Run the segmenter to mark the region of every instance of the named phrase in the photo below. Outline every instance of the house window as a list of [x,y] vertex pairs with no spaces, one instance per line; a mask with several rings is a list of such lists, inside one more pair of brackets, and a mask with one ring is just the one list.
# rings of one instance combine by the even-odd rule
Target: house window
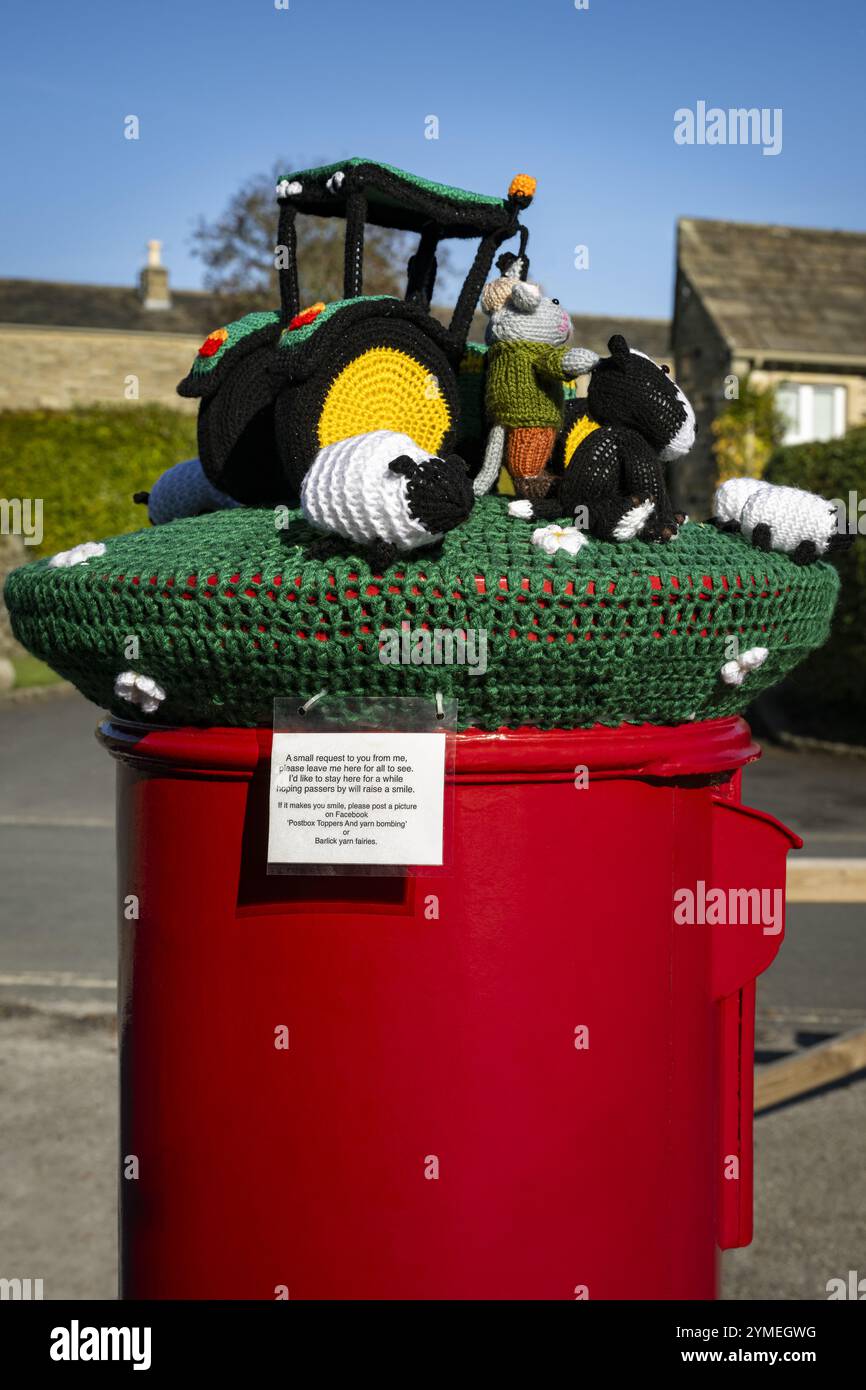
[[839,385],[798,383],[789,381],[780,383],[776,392],[778,406],[787,423],[784,441],[787,445],[813,441],[823,441],[842,436],[845,432],[846,416],[846,387]]

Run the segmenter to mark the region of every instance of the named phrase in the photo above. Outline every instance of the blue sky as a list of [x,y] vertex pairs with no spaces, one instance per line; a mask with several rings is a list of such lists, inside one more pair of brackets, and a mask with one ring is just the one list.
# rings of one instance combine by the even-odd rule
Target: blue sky
[[[515,171],[531,172],[540,182],[530,221],[533,272],[575,312],[664,315],[670,312],[675,220],[678,214],[866,230],[863,183],[866,136],[862,74],[866,45],[866,9],[860,0],[599,0],[578,11],[573,0],[291,0],[284,11],[271,0],[92,0],[75,6],[55,2],[7,10],[0,96],[4,213],[0,238],[0,275],[130,284],[143,261],[146,239],[160,237],[176,288],[201,284],[201,266],[191,255],[190,234],[199,215],[215,216],[241,181],[284,156],[292,163],[360,154],[482,192],[503,192]],[[674,112],[703,100],[710,106],[782,108],[782,153],[768,158],[755,146],[679,146],[673,141]],[[123,120],[129,113],[140,117],[140,140],[124,139]],[[589,247],[589,270],[574,269],[576,245]],[[439,117],[439,140],[423,138],[428,115]]]

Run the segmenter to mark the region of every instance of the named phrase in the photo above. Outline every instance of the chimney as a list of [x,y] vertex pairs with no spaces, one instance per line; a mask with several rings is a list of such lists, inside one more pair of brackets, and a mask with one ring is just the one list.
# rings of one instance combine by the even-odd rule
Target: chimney
[[171,300],[168,282],[168,272],[161,262],[162,243],[157,240],[152,240],[147,243],[148,247],[148,257],[146,266],[142,269],[139,279],[139,292],[146,310],[164,310],[171,307]]

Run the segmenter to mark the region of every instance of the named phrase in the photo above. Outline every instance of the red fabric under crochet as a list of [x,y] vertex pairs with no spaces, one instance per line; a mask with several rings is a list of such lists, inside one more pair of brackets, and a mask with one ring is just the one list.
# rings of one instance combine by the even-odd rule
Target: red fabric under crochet
[[[658,640],[666,634],[679,637],[681,631],[704,638],[723,636],[722,629],[706,627],[700,603],[714,600],[714,579],[703,574],[697,586],[691,576],[670,578],[671,593],[664,595],[660,576],[649,576],[649,603],[658,610],[658,626],[652,635]],[[295,592],[301,588],[302,575],[291,579],[279,574],[266,581],[259,571],[252,576],[240,597],[258,598],[264,584],[263,596],[273,603],[279,602],[317,604],[319,596],[315,593],[302,594]],[[239,573],[231,574],[220,591],[220,576],[214,571],[201,580],[194,573],[188,576],[180,598],[190,601],[196,598],[238,598]],[[599,596],[595,580],[587,580],[584,598],[577,603],[580,609],[606,608],[613,602],[621,609],[628,604],[611,598],[616,592],[616,582],[608,580],[605,596]],[[584,641],[609,640],[607,635],[593,630],[598,625],[596,615],[575,615],[571,625],[574,630],[563,635],[569,645],[582,636]],[[759,583],[754,574],[748,576],[752,598],[781,598],[782,589],[769,590],[767,576]],[[312,626],[295,630],[296,638],[306,640],[311,636],[320,643],[331,640],[331,632]],[[376,575],[364,588],[364,597],[376,597],[384,590],[383,576]],[[544,579],[541,594],[533,601],[542,609],[549,606],[554,584]],[[494,587],[493,602],[502,602],[509,589],[509,580],[502,575]],[[523,604],[532,602],[525,592],[531,588],[528,576],[520,579],[517,601]],[[488,592],[486,577],[475,574],[471,579],[477,593]],[[362,596],[359,587],[346,587],[341,597],[357,602]],[[523,634],[525,641],[537,642],[541,634],[530,631]],[[176,579],[167,578],[163,597],[168,598]],[[422,594],[418,584],[413,582],[407,600]],[[323,596],[328,603],[339,603],[339,595],[334,591]],[[112,585],[116,592],[128,576],[118,574]],[[727,592],[732,587],[726,577],[721,576],[718,587]],[[575,581],[568,581],[563,594],[574,596]],[[733,582],[737,590],[747,591],[742,575]],[[518,640],[521,635],[517,628],[509,627],[508,638]],[[400,585],[392,582],[387,585],[388,593],[401,593]],[[360,624],[360,633],[369,636],[373,628],[367,623]],[[336,575],[328,574],[327,585],[336,591]],[[138,587],[142,577],[130,575],[127,580]],[[357,584],[359,576],[354,572],[348,575],[349,584]],[[360,611],[362,619],[372,616],[362,603]],[[335,635],[346,638],[352,634],[342,627]],[[463,593],[456,587],[450,597],[459,600]],[[405,580],[404,572],[394,572],[394,580]],[[258,622],[257,631],[266,633],[267,625]],[[435,598],[445,597],[439,588],[432,591]],[[557,639],[549,632],[544,639],[550,643]],[[260,639],[253,638],[253,646],[260,649]],[[158,577],[151,576],[148,583],[155,586]],[[771,628],[763,623],[760,629],[766,634]],[[416,578],[422,582],[428,577],[420,572]],[[407,618],[414,617],[407,601]],[[240,630],[249,634],[249,627],[242,624]],[[532,617],[532,626],[538,626],[538,617]],[[455,584],[463,586],[459,576]],[[787,641],[787,633],[780,640]]]

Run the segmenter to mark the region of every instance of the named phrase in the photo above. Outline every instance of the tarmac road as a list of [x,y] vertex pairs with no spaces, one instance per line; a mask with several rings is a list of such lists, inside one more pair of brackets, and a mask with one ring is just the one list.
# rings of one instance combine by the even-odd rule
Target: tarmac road
[[113,1008],[116,946],[114,811],[114,766],[93,736],[100,712],[76,694],[59,695],[0,708],[0,1001],[30,999],[37,1003],[99,1004]]
[[[113,1024],[115,964],[114,765],[92,736],[100,713],[76,695],[58,695],[29,703],[0,706],[0,1191],[0,1276],[45,1278],[45,1297],[111,1297],[114,1290],[116,1058]],[[866,1084],[862,1077],[756,1119],[756,1242],[724,1257],[727,1298],[801,1299],[826,1297],[826,1281],[856,1268],[866,1277]],[[786,941],[779,957],[759,985],[759,1061],[829,1033],[866,1026],[866,918],[863,907],[797,905],[789,909]],[[775,814],[805,837],[810,855],[866,857],[866,759],[773,750],[744,775],[744,801]]]

